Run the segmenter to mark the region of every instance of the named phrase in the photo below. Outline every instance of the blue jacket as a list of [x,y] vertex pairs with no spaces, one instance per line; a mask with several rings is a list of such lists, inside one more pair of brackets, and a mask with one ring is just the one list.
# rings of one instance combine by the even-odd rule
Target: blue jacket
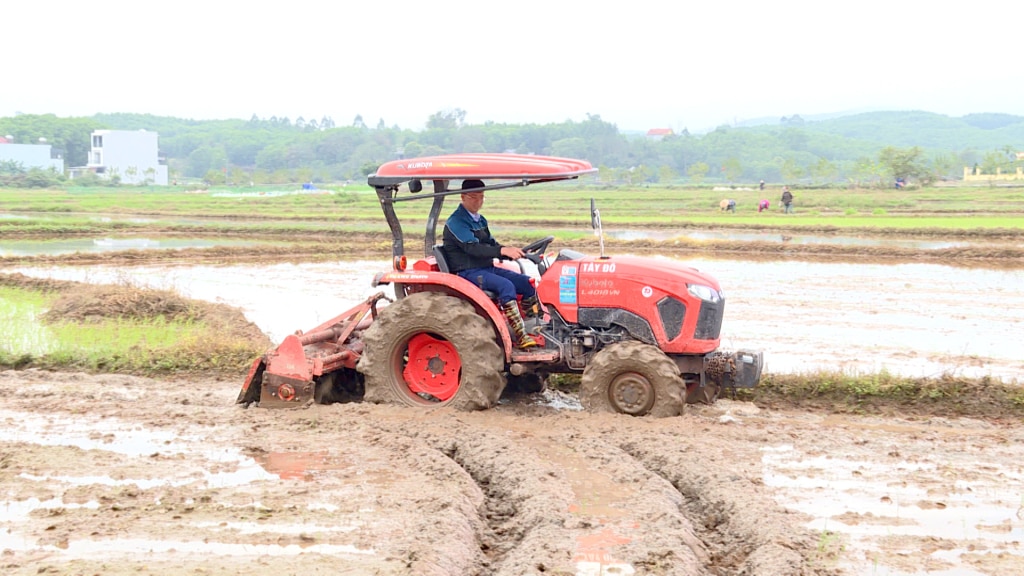
[[493,265],[493,259],[500,257],[501,246],[490,234],[486,218],[481,215],[478,221],[474,221],[469,213],[461,203],[446,221],[443,232],[443,244],[449,267],[449,271],[453,273],[469,269],[489,267]]

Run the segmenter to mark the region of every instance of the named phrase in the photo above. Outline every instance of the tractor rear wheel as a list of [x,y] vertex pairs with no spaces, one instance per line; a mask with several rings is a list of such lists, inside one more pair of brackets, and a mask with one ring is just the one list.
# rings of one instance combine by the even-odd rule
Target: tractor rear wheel
[[581,403],[586,410],[592,412],[614,412],[637,416],[650,415],[656,417],[676,416],[682,413],[685,402],[686,387],[676,364],[657,347],[634,341],[613,344],[597,352],[583,372],[579,394]]
[[496,404],[506,384],[504,373],[504,356],[496,340],[494,328],[488,320],[480,316],[468,302],[440,292],[422,292],[409,295],[382,309],[377,318],[363,333],[364,351],[356,369],[364,375],[365,401],[413,406],[449,406],[461,410],[478,410],[491,408]]

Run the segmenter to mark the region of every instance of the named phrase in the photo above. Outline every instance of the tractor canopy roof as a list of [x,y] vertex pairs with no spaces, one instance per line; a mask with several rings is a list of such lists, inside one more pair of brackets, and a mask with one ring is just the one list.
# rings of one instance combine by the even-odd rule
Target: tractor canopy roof
[[389,187],[415,180],[492,179],[521,180],[525,184],[536,182],[572,179],[597,171],[588,161],[557,157],[499,153],[473,153],[432,156],[391,161],[380,166],[375,174],[369,176],[368,183],[375,187]]
[[[590,162],[566,158],[502,153],[476,153],[443,155],[391,161],[380,166],[375,174],[368,176],[368,184],[374,187],[393,237],[392,247],[395,269],[405,270],[404,233],[394,207],[396,202],[411,200],[433,199],[427,219],[423,245],[425,256],[430,256],[436,239],[436,228],[446,196],[463,193],[461,187],[458,191],[447,189],[451,180],[498,180],[502,182],[471,188],[476,191],[528,186],[536,183],[576,179],[581,175],[597,172]],[[424,179],[433,184],[433,193],[421,194]],[[403,188],[412,194],[399,198],[401,184],[408,184]]]

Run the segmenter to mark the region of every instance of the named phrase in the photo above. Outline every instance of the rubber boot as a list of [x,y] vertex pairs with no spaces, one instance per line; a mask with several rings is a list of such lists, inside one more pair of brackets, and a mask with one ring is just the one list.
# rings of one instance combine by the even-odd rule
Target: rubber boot
[[528,297],[524,297],[521,302],[522,310],[523,308],[523,315],[527,318],[537,318],[542,317],[541,309],[538,297],[535,295]]
[[526,332],[526,330],[523,319],[519,312],[517,304],[515,300],[511,300],[503,305],[501,307],[512,328],[518,340],[517,347],[523,349],[535,347],[539,344]]

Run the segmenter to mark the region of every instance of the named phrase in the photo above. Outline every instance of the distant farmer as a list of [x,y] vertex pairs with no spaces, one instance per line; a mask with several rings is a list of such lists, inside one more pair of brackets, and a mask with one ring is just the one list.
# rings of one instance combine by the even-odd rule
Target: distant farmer
[[735,213],[736,205],[736,201],[733,199],[723,199],[720,203],[720,211],[729,211]]
[[784,213],[792,213],[792,206],[793,196],[788,187],[789,186],[784,186],[781,198],[781,202],[783,206]]
[[759,189],[763,191],[765,188],[765,182],[762,178],[759,183]]
[[758,206],[758,210],[759,214],[761,212],[769,209],[770,203],[767,199],[761,199]]

